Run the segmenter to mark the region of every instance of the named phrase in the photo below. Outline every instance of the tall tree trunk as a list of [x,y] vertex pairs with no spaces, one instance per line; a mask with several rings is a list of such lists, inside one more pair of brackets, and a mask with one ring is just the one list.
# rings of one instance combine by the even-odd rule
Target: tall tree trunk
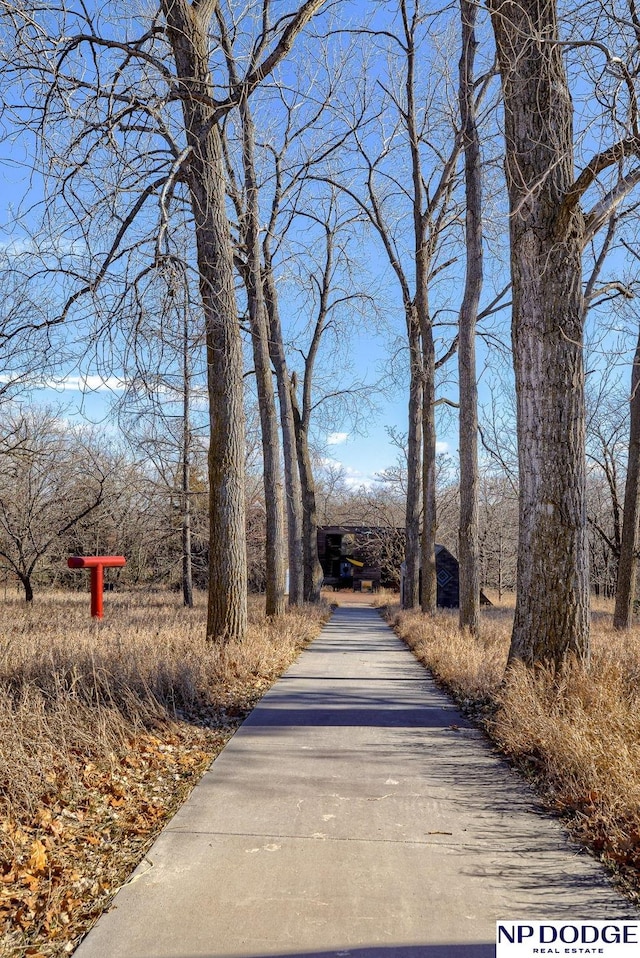
[[506,169],[510,206],[511,267],[513,287],[512,335],[517,398],[520,504],[517,598],[509,661],[547,662],[558,667],[570,653],[586,661],[589,653],[589,588],[586,519],[585,415],[583,353],[583,307],[581,253],[585,232],[584,217],[579,203],[563,204],[570,194],[574,176],[572,104],[558,38],[556,2],[524,4],[515,0],[488,0],[498,51],[505,110]]
[[276,375],[283,447],[289,566],[289,606],[299,606],[303,600],[303,519],[302,496],[296,444],[296,435],[290,389],[290,381],[285,352],[278,306],[277,293],[271,260],[267,249],[264,259],[263,284],[269,320],[270,336],[269,341],[271,358]]
[[[409,417],[408,428],[408,463],[406,518],[406,568],[404,608],[411,609],[420,604],[424,610],[424,600],[429,594],[428,567],[423,567],[426,551],[425,546],[424,507],[428,494],[424,487],[426,455],[424,445],[428,437],[424,435],[425,418],[424,414],[426,375],[422,340],[427,304],[428,271],[424,246],[425,228],[422,210],[423,184],[415,102],[415,14],[411,26],[406,1],[402,0],[400,7],[405,32],[407,62],[405,88],[407,103],[406,120],[412,166],[415,273],[415,293],[413,303],[406,304],[410,367]],[[422,491],[423,533],[420,541],[420,501]]]
[[407,329],[409,341],[410,376],[408,415],[407,460],[407,487],[405,517],[405,572],[402,601],[404,609],[412,609],[418,606],[420,601],[419,587],[421,550],[420,545],[421,456],[422,444],[422,395],[423,389],[422,362],[418,321],[413,307],[407,307]]
[[416,36],[415,32],[418,10],[416,5],[411,18],[406,1],[402,0],[401,7],[406,43],[407,68],[405,86],[407,104],[405,117],[412,165],[412,193],[415,269],[414,321],[418,329],[413,334],[416,346],[421,349],[421,367],[422,381],[420,414],[422,418],[422,537],[420,553],[421,579],[420,605],[424,613],[435,614],[437,602],[437,587],[435,561],[436,511],[435,484],[436,445],[435,424],[435,354],[428,295],[431,244],[427,242],[427,226],[429,219],[423,209],[425,195],[420,148],[420,133],[418,127],[415,97]]
[[248,298],[255,372],[261,426],[266,527],[266,616],[283,615],[285,610],[285,552],[282,475],[280,465],[280,449],[278,421],[271,368],[267,314],[261,274],[261,251],[259,231],[259,201],[255,165],[255,137],[253,121],[246,98],[240,105],[243,135],[243,159],[245,182],[245,213],[243,234],[247,260],[245,274]]
[[631,625],[638,563],[637,558],[640,518],[640,329],[633,363],[631,379],[630,426],[627,471],[625,489],[622,534],[617,579],[616,597],[613,624],[616,630],[628,630]]
[[324,223],[325,232],[326,252],[319,288],[319,300],[315,324],[309,348],[304,360],[304,374],[302,386],[302,409],[298,403],[295,375],[290,380],[290,395],[294,422],[303,511],[303,584],[305,601],[319,602],[323,576],[323,572],[318,555],[317,530],[317,510],[314,479],[309,448],[309,431],[313,407],[312,396],[315,365],[330,309],[329,303],[335,252],[334,244],[335,236],[328,216]]
[[422,422],[423,444],[422,479],[423,520],[421,560],[422,576],[421,610],[428,615],[435,615],[437,607],[437,580],[435,551],[437,523],[436,508],[436,438],[435,415],[435,349],[431,322],[426,295],[426,273],[425,276],[425,289],[420,301],[422,337],[423,375]]
[[323,571],[319,559],[317,541],[317,510],[314,479],[308,441],[308,430],[304,415],[300,411],[295,390],[295,379],[291,384],[291,399],[295,428],[297,454],[301,486],[303,513],[303,585],[305,602],[319,603],[323,576]]
[[479,139],[475,111],[474,62],[477,43],[475,33],[477,7],[474,0],[460,0],[462,36],[462,51],[459,68],[459,99],[465,161],[466,215],[465,225],[466,241],[466,275],[464,295],[459,318],[458,368],[459,376],[459,446],[460,468],[460,505],[458,547],[459,573],[459,624],[461,629],[467,628],[476,637],[480,631],[480,595],[478,505],[479,486],[478,463],[478,423],[475,342],[476,325],[483,279],[481,160]]
[[226,209],[225,179],[220,132],[212,105],[214,93],[208,66],[209,42],[208,27],[213,8],[211,4],[194,7],[185,0],[161,0],[176,67],[189,155],[188,182],[193,213],[198,265],[206,333],[210,435],[208,462],[209,468],[209,582],[207,636],[218,642],[245,638],[247,622],[247,584],[244,485],[243,355],[234,286],[233,249]]
[[191,433],[190,410],[191,375],[189,356],[188,310],[185,305],[183,324],[183,426],[182,449],[182,576],[183,598],[184,605],[189,608],[193,607],[192,551],[191,542],[191,496],[190,483],[191,461]]

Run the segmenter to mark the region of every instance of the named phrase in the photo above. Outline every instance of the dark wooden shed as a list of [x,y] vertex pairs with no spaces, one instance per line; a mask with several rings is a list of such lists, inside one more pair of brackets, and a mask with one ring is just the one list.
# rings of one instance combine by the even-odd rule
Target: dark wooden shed
[[[457,608],[459,604],[459,568],[458,561],[448,549],[440,544],[436,544],[435,550],[436,564],[437,594],[437,606],[443,608]],[[403,561],[401,568],[401,596],[403,592],[405,569]],[[420,570],[420,592],[422,587],[422,574]]]
[[[437,543],[435,548],[436,566],[437,594],[437,606],[441,608],[459,608],[459,563],[453,554],[444,546]],[[481,605],[492,605],[490,601],[481,590],[480,595]],[[401,593],[404,583],[404,562],[402,568]],[[422,586],[422,574],[420,570],[420,591]]]
[[443,608],[457,608],[459,604],[459,567],[458,560],[442,544],[437,544],[435,550],[436,558],[437,606]]

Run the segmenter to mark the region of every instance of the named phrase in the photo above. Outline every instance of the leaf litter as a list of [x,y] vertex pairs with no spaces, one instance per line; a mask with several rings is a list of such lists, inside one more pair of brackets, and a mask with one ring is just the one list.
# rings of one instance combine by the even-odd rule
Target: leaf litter
[[[285,616],[280,622],[268,622],[254,608],[249,639],[242,647],[221,649],[193,637],[202,623],[191,618],[185,627],[166,598],[148,618],[138,595],[124,609],[112,655],[106,628],[90,652],[91,668],[86,667],[87,650],[68,626],[75,613],[74,597],[62,592],[46,598],[39,621],[29,612],[19,645],[4,641],[0,669],[0,954],[5,958],[52,958],[71,954],[145,855],[150,846],[256,702],[321,627],[329,612],[326,606]],[[24,613],[16,604],[14,624]]]

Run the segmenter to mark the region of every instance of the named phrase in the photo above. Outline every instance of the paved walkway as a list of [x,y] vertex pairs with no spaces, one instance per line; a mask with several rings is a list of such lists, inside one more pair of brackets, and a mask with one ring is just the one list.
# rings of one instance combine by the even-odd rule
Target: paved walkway
[[321,635],[262,700],[167,827],[108,912],[77,951],[75,958],[254,958],[269,956],[380,958],[486,958],[493,957],[496,919],[607,919],[638,916],[609,886],[597,864],[566,841],[559,824],[539,814],[529,792],[455,709],[372,608],[339,608]]

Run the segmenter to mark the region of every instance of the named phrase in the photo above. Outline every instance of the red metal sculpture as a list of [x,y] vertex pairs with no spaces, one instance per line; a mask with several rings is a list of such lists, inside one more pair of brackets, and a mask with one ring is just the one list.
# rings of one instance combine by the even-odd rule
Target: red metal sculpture
[[68,559],[68,567],[73,568],[86,568],[91,570],[91,616],[97,618],[103,618],[103,568],[108,567],[123,567],[127,563],[124,556],[91,556],[87,557],[73,556]]

